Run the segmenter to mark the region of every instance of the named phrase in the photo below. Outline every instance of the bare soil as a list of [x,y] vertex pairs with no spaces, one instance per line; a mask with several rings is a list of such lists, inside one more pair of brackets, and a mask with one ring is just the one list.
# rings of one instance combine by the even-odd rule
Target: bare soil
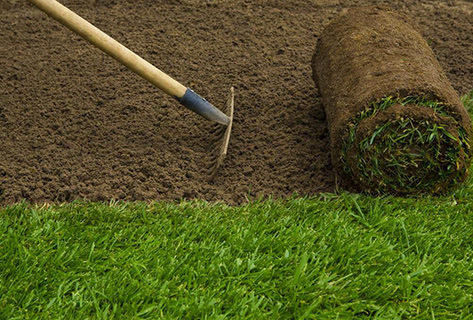
[[311,195],[335,190],[334,175],[330,158],[330,145],[324,111],[311,76],[311,59],[317,40],[325,25],[349,7],[364,5],[387,5],[410,16],[418,25],[458,94],[466,94],[473,86],[473,2],[458,0],[450,1],[428,0],[410,1],[262,0],[103,0],[62,1],[64,4],[178,80],[192,88],[217,106],[224,105],[231,84],[237,89],[234,126],[227,159],[218,176],[210,180],[205,173],[212,147],[210,123],[180,106],[173,100],[26,2],[15,0],[0,0],[0,202],[6,204],[24,199],[34,203],[71,201],[75,199],[171,200],[198,198],[235,204],[260,196]]

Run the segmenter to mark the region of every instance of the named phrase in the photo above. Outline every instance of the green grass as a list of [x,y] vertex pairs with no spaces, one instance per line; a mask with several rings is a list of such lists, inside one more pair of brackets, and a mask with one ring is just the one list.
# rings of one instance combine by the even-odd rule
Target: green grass
[[471,319],[473,308],[473,236],[473,186],[460,189],[450,197],[406,199],[390,197],[377,198],[347,194],[257,202],[245,206],[232,208],[222,205],[210,205],[203,202],[107,204],[77,203],[41,208],[24,204],[4,208],[0,213],[0,319],[176,319],[180,318],[303,319],[366,318],[389,319]]
[[469,93],[463,96],[462,96],[461,100],[465,107],[469,112],[473,111],[473,91],[472,89]]
[[[470,164],[470,146],[466,128],[461,127],[452,115],[448,114],[444,103],[429,100],[421,96],[394,97],[388,96],[375,103],[370,104],[365,111],[361,112],[347,128],[347,139],[342,147],[340,158],[346,173],[365,190],[375,193],[383,194],[390,193],[394,194],[443,193],[462,182],[466,178]],[[431,120],[424,120],[406,117],[400,117],[379,125],[368,135],[357,139],[357,129],[362,120],[372,117],[396,104],[404,106],[409,104],[433,109],[438,118],[438,123]],[[472,101],[471,94],[463,97],[462,101],[467,108]],[[348,152],[354,147],[355,156],[349,159]]]
[[427,121],[415,121],[411,119],[402,119],[388,122],[375,128],[373,134],[362,140],[360,144],[360,153],[357,159],[357,170],[364,181],[369,183],[376,191],[381,193],[392,192],[400,194],[408,193],[413,194],[421,192],[445,192],[449,187],[457,185],[463,181],[468,173],[469,160],[466,139],[460,139],[457,131],[449,132],[449,128]]

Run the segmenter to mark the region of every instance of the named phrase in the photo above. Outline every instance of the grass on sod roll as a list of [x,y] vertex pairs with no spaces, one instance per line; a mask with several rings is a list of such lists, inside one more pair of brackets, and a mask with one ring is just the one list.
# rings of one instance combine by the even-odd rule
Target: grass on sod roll
[[[467,173],[467,154],[463,146],[467,145],[464,135],[459,138],[448,132],[445,127],[425,121],[416,121],[407,118],[389,122],[377,127],[373,134],[362,141],[357,166],[363,178],[376,184],[378,190],[394,190],[401,193],[431,190],[435,192],[444,187],[442,182],[450,184],[455,184],[462,181]],[[376,138],[377,142],[373,143]]]
[[[371,136],[365,137],[360,143],[356,161],[356,169],[359,173],[359,178],[373,189],[379,192],[413,193],[429,191],[434,192],[445,191],[449,185],[455,185],[463,181],[468,172],[470,147],[464,128],[458,127],[455,132],[448,132],[453,128],[447,128],[441,125],[427,121],[420,121],[406,117],[385,123],[376,127]],[[345,172],[353,176],[353,169],[347,161],[347,151],[355,144],[358,124],[363,120],[370,117],[375,117],[379,112],[396,104],[405,105],[410,104],[433,109],[439,116],[451,119],[454,118],[444,111],[445,107],[441,102],[431,101],[419,96],[409,96],[402,98],[389,96],[369,106],[349,127],[348,139],[342,148],[341,157]],[[462,100],[467,101],[467,95]]]
[[472,89],[469,93],[461,97],[461,100],[466,109],[469,111],[473,108],[473,91]]

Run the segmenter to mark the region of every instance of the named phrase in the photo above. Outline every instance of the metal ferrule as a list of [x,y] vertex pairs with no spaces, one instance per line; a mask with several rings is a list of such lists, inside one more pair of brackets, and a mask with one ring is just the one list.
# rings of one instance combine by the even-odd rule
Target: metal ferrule
[[177,98],[180,104],[202,116],[207,119],[227,126],[230,122],[230,118],[221,111],[206,100],[197,94],[188,87],[186,91],[182,98]]

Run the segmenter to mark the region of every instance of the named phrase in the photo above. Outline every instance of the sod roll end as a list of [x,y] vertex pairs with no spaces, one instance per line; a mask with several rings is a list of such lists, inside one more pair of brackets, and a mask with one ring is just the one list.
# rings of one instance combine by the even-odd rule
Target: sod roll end
[[432,51],[415,26],[406,16],[384,8],[367,7],[352,9],[328,25],[319,38],[312,63],[313,77],[322,99],[327,117],[331,142],[332,160],[340,185],[345,188],[379,194],[389,193],[394,194],[443,193],[465,180],[470,166],[472,131],[470,119],[457,94],[446,77]]

